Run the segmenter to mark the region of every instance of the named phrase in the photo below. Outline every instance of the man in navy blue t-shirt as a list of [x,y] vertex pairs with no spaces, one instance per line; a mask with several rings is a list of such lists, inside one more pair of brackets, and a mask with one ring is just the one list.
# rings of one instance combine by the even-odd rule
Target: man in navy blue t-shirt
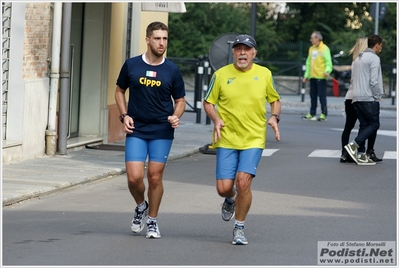
[[[180,71],[176,65],[164,57],[168,42],[168,28],[163,22],[154,22],[148,25],[146,33],[147,53],[126,60],[122,67],[116,84],[115,97],[120,114],[120,119],[123,124],[126,135],[125,158],[129,190],[137,204],[131,224],[131,228],[134,233],[141,232],[144,228],[146,216],[149,216],[146,222],[147,228],[146,238],[161,238],[157,220],[157,216],[163,193],[162,176],[174,137],[174,131],[178,126],[185,109],[185,88],[183,79]],[[148,156],[148,169],[147,173],[148,183],[148,202],[144,199],[145,186],[144,181],[145,163]],[[129,87],[129,96],[128,105],[126,105],[125,92]]]

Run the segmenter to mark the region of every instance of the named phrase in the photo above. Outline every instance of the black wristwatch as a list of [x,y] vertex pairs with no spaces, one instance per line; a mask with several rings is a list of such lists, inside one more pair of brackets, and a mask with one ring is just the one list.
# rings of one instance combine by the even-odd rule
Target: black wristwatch
[[122,113],[119,117],[120,120],[123,124],[124,122],[124,117],[125,117],[129,114],[125,113],[123,115]]
[[277,114],[272,114],[272,116],[275,116],[277,121],[278,124],[280,120],[280,116]]

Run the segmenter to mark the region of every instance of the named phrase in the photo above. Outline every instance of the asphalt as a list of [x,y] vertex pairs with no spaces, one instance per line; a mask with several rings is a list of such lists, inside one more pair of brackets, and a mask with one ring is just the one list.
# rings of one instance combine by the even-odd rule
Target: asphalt
[[[110,144],[111,149],[95,149],[83,148],[69,152],[65,155],[57,155],[50,157],[45,155],[34,159],[30,159],[14,163],[2,165],[2,196],[3,206],[7,206],[33,198],[55,193],[73,187],[125,173],[124,152],[124,140]],[[180,125],[175,132],[175,137],[169,157],[169,161],[188,156],[199,152],[200,149],[210,143],[213,125],[209,124],[181,121]],[[282,114],[292,114],[305,115],[309,110],[310,105],[309,95],[305,95],[303,99],[301,95],[281,95]],[[397,117],[396,99],[393,103],[392,98],[383,98],[381,102],[381,117]],[[344,98],[330,96],[327,101],[329,115],[341,115],[344,108]],[[188,93],[186,98],[189,103],[192,95]]]

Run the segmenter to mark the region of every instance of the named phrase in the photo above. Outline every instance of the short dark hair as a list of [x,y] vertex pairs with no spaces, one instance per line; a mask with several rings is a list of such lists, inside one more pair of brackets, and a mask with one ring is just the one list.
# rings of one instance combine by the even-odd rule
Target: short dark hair
[[373,48],[375,45],[380,44],[384,41],[383,40],[380,36],[373,34],[368,37],[368,48]]
[[152,34],[154,30],[161,30],[168,31],[168,26],[162,22],[156,21],[157,22],[153,22],[148,25],[146,31],[146,37],[150,37]]

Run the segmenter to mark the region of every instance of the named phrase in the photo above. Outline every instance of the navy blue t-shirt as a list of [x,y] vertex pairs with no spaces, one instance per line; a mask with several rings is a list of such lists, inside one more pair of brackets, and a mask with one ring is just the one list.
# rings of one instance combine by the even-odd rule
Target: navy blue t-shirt
[[147,64],[140,55],[126,60],[121,70],[116,84],[123,90],[129,89],[128,115],[133,118],[135,128],[132,134],[126,134],[130,136],[147,139],[174,139],[174,131],[167,119],[174,111],[173,99],[178,99],[185,96],[185,88],[183,79],[180,70],[174,63],[167,59],[162,64],[155,66]]

